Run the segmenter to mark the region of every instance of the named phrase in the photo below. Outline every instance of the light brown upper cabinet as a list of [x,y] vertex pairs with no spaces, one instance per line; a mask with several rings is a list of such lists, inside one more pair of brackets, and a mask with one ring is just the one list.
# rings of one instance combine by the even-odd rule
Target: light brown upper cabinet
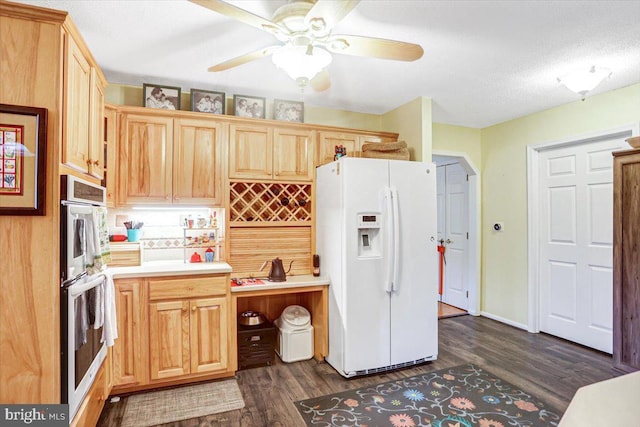
[[274,179],[287,181],[289,180],[298,181],[296,180],[310,181],[313,179],[314,169],[313,161],[314,155],[314,138],[316,132],[303,129],[274,128],[273,170]]
[[149,115],[123,114],[121,121],[119,188],[119,205],[146,205],[169,204],[202,205],[219,205],[222,201],[222,145],[224,124],[209,120],[187,119],[177,119],[164,115]]
[[106,82],[100,71],[90,63],[83,51],[70,34],[65,34],[65,50],[64,73],[65,90],[64,103],[65,120],[62,155],[62,162],[72,168],[88,174],[102,180],[104,169],[103,132],[104,89]]
[[175,119],[174,124],[173,167],[173,204],[180,204],[217,205],[222,203],[222,150],[223,146],[222,142],[223,124],[211,121],[188,119]]
[[124,205],[147,204],[164,204],[171,203],[172,171],[173,117],[166,117],[146,116],[131,114],[124,114],[121,118],[121,135],[119,149],[119,203]]
[[103,137],[106,147],[105,170],[104,174],[105,180],[105,185],[107,192],[107,207],[113,207],[117,206],[117,178],[118,174],[117,147],[118,139],[117,134],[118,130],[117,109],[110,105],[105,105],[104,112],[104,133]]
[[394,142],[398,138],[391,135],[387,136],[383,135],[365,134],[346,132],[318,131],[318,143],[316,159],[316,165],[320,165],[328,163],[334,160],[335,151],[335,147],[341,145],[345,147],[347,152],[347,156],[354,157],[361,157],[361,148],[364,143],[377,143]]
[[247,179],[293,181],[311,181],[313,177],[313,142],[314,131],[306,129],[267,126],[230,124],[229,167],[229,179]]

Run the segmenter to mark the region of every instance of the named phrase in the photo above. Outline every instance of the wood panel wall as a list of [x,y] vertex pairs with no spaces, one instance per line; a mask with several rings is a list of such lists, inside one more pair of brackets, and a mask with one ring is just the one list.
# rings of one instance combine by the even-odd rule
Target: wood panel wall
[[[0,103],[47,108],[48,112],[45,216],[0,216],[0,403],[56,403],[60,402],[59,317],[59,193],[58,162],[61,136],[62,66],[63,33],[60,25],[66,17],[66,13],[52,13],[45,16],[35,8],[30,12],[30,8],[0,1]],[[31,16],[36,22],[26,19]]]
[[289,267],[289,263],[294,260],[291,270],[295,275],[312,274],[311,252],[312,244],[311,227],[306,226],[296,227],[289,226],[287,227],[231,227],[229,232],[230,250],[227,262],[233,267],[233,277],[245,277],[251,275],[255,277],[263,277],[268,275],[271,264],[270,261],[261,273],[259,270],[263,262],[278,257],[282,259],[285,272]]

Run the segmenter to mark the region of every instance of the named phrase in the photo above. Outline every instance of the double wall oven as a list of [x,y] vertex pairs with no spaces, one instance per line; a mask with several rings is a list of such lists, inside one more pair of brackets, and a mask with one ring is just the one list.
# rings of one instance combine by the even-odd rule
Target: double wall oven
[[106,214],[106,192],[104,188],[65,174],[61,179],[61,264],[61,296],[60,300],[61,314],[61,393],[62,403],[69,403],[69,417],[72,419],[84,397],[93,383],[98,370],[106,357],[107,348],[102,339],[102,321],[105,308],[104,303],[105,275],[100,272],[94,272],[90,267],[93,263],[93,249],[99,224]]

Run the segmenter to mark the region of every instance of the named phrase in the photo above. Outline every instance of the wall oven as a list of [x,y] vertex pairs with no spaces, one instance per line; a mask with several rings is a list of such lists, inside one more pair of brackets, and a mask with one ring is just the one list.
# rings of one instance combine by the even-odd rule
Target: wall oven
[[61,395],[62,403],[68,403],[70,420],[74,417],[81,402],[93,383],[98,370],[106,357],[107,349],[102,337],[105,305],[104,301],[106,276],[96,267],[94,259],[99,243],[97,239],[100,223],[106,224],[106,192],[104,188],[71,176],[61,176],[61,240],[60,245],[61,297],[60,301],[61,313]]

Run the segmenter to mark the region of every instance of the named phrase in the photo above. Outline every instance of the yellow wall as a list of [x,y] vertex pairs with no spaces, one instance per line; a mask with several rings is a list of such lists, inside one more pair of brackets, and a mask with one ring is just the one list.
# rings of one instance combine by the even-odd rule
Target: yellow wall
[[[486,128],[481,130],[483,183],[482,218],[483,241],[482,250],[482,311],[522,324],[527,324],[527,188],[526,145],[578,138],[585,134],[602,131],[640,122],[640,83],[628,87],[587,98],[583,101],[578,101]],[[496,221],[504,221],[505,231],[501,233],[491,232],[491,224]]]
[[432,148],[434,152],[445,153],[464,153],[476,168],[480,170],[482,162],[481,130],[479,129],[439,123],[433,123],[433,127],[432,134],[433,144]]
[[399,140],[403,140],[407,143],[411,156],[411,160],[422,161],[431,161],[431,131],[432,119],[431,98],[420,97],[382,115],[382,123],[384,131],[395,132],[399,134]]

